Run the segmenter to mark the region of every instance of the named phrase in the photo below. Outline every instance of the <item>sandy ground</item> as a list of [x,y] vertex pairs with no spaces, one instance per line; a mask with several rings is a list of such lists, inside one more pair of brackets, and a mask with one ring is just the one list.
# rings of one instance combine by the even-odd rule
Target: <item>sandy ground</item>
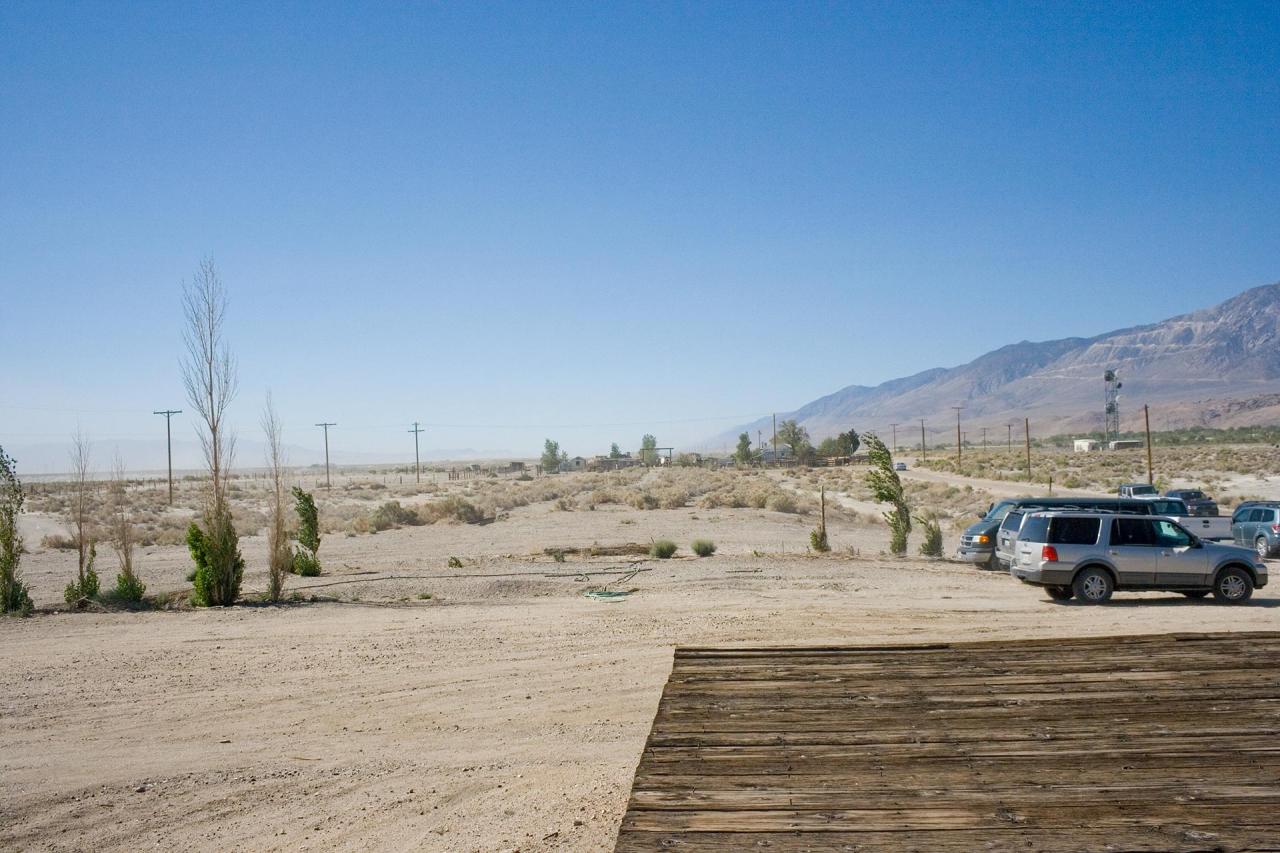
[[[803,553],[812,520],[752,509],[556,512],[545,504],[519,508],[504,520],[486,526],[434,525],[324,541],[325,576],[289,583],[338,600],[208,611],[49,614],[0,621],[0,848],[37,850],[138,849],[539,851],[610,849],[676,644],[833,643],[1066,636],[1177,631],[1276,629],[1280,600],[1273,586],[1239,609],[1162,594],[1121,594],[1105,608],[1058,604],[1005,576],[950,562],[883,557],[884,526],[833,523],[834,554],[816,558]],[[646,540],[666,535],[684,546],[697,535],[716,540],[721,551],[709,559],[568,558],[563,564],[534,554],[544,548]],[[39,605],[53,605],[75,565],[71,553],[35,549],[23,564]],[[189,560],[177,547],[145,549],[140,569],[153,590],[181,588]],[[246,590],[262,590],[263,541],[248,537]],[[603,602],[582,593],[607,585],[635,591],[623,600]],[[462,558],[463,569],[447,568],[448,556]]]

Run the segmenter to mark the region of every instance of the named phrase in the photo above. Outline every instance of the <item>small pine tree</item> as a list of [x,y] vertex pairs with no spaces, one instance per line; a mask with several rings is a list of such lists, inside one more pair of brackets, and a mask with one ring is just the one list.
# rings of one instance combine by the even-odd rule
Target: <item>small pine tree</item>
[[920,546],[919,551],[921,555],[938,558],[943,556],[943,542],[941,529],[937,518],[918,518],[916,522],[920,524],[923,535],[923,541]]

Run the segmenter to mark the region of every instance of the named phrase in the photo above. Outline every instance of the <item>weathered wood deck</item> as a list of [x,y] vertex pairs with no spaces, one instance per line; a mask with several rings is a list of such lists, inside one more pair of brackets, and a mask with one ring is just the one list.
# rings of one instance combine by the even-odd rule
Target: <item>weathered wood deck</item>
[[638,769],[616,851],[807,851],[817,850],[1059,853],[1063,851],[1280,851],[1280,633],[1240,633],[877,647],[679,649]]

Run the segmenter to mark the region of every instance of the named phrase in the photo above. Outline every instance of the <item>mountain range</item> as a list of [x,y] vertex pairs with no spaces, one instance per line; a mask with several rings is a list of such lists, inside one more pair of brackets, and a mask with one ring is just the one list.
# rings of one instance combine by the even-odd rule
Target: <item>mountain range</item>
[[[1280,283],[1256,287],[1215,306],[1148,325],[1130,327],[1092,337],[1009,344],[957,367],[932,369],[872,386],[851,385],[777,417],[797,420],[817,440],[852,427],[887,434],[887,425],[898,421],[900,434],[918,436],[920,418],[926,420],[931,444],[954,434],[957,405],[970,443],[984,426],[994,439],[1004,440],[1008,422],[1020,433],[1023,418],[1030,418],[1033,436],[1102,429],[1105,370],[1116,370],[1122,384],[1120,402],[1121,430],[1142,429],[1142,405],[1151,405],[1153,430],[1194,426],[1228,427],[1280,423]],[[772,419],[762,419],[708,440],[707,446],[733,446],[740,432],[771,434]]]

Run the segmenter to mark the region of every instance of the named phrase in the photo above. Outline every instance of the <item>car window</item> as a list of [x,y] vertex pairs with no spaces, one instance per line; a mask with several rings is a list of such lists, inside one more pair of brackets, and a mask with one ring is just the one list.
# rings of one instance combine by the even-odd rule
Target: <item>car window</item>
[[1189,534],[1171,521],[1163,520],[1154,520],[1153,523],[1156,531],[1157,543],[1160,547],[1170,548],[1185,547],[1190,545],[1192,540]]
[[1263,509],[1252,509],[1249,514],[1247,521],[1252,522],[1257,522],[1264,521],[1267,515],[1267,511]]
[[1179,496],[1185,499],[1198,500],[1203,498],[1204,496],[1202,492],[1195,490],[1183,492],[1183,494]]
[[1181,501],[1173,500],[1159,500],[1150,502],[1155,514],[1162,515],[1172,515],[1177,516],[1186,514],[1182,510],[1186,507]]
[[1019,540],[1036,543],[1042,543],[1046,542],[1049,523],[1048,518],[1043,516],[1031,516],[1025,518],[1019,534]]
[[1111,539],[1111,546],[1154,546],[1156,542],[1155,532],[1152,526],[1151,520],[1143,518],[1117,518],[1112,520]]
[[1009,512],[1005,517],[1001,525],[1000,530],[1005,531],[1017,531],[1021,525],[1025,514],[1016,512]]
[[1276,510],[1271,510],[1265,509],[1260,511],[1261,513],[1260,521],[1267,522],[1272,522],[1275,520]]
[[1054,544],[1074,544],[1081,545],[1096,544],[1100,527],[1100,519],[1085,517],[1056,517],[1050,525],[1050,542]]

